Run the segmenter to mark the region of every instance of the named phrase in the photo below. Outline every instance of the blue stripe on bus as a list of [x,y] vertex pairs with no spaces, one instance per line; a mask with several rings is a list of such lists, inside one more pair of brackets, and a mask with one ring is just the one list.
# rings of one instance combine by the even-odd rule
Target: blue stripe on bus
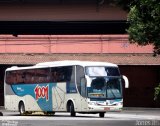
[[[52,103],[53,105],[52,100],[52,88],[55,87],[56,87],[56,83],[48,83],[44,84],[14,84],[12,85],[12,89],[17,96],[21,96],[22,97],[26,95],[29,95],[33,97],[43,112],[44,111],[53,111],[52,106],[53,106]],[[48,95],[47,93],[48,91]]]

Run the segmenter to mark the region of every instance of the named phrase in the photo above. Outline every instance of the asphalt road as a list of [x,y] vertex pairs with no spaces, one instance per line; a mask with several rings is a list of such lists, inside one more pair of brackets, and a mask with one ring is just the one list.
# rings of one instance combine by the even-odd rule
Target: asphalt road
[[68,113],[56,113],[55,115],[51,116],[44,115],[41,113],[37,113],[33,115],[21,116],[19,116],[19,113],[15,112],[7,112],[4,110],[2,110],[3,114],[3,116],[0,116],[0,126],[160,126],[160,110],[158,109],[151,110],[147,109],[148,110],[144,110],[138,109],[140,110],[133,109],[135,110],[125,110],[121,112],[110,112],[106,113],[104,118],[99,118],[99,115],[97,114],[78,114],[78,112],[76,117],[70,117],[70,114]]
[[79,121],[81,120],[72,121],[68,120],[70,121],[32,121],[34,120],[30,121],[25,121],[27,120],[23,121],[25,120],[21,121],[17,121],[3,122],[2,123],[2,124],[0,125],[5,126],[8,124],[11,126],[11,125],[14,126],[124,126],[124,123],[127,126],[135,126],[136,124],[136,122],[134,121],[110,121],[112,120],[108,121],[93,121],[95,120],[89,121]]

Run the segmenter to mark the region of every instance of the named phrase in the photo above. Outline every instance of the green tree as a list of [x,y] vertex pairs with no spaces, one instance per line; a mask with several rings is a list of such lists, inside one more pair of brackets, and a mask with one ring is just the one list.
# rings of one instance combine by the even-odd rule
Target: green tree
[[[129,39],[131,43],[136,43],[139,45],[144,45],[153,44],[154,46],[154,53],[155,55],[160,54],[160,0],[131,0],[128,4],[130,5],[130,9],[128,15],[129,29],[128,27],[127,31],[129,35]],[[158,99],[160,96],[160,83],[155,89],[154,100]],[[123,1],[125,0],[121,0],[119,1]]]
[[140,45],[144,45],[153,44],[154,46],[154,54],[160,54],[160,0],[133,0],[130,6],[130,10],[128,16],[129,27],[127,30],[127,31],[129,35],[129,39],[131,43],[137,43]]
[[156,99],[160,98],[160,84],[156,87],[155,87],[154,100],[158,100]]

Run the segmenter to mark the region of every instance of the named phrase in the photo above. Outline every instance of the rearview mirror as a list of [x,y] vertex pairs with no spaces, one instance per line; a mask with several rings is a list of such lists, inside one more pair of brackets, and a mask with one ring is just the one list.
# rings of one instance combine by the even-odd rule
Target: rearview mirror
[[129,81],[127,77],[123,75],[122,77],[125,83],[125,88],[129,88]]

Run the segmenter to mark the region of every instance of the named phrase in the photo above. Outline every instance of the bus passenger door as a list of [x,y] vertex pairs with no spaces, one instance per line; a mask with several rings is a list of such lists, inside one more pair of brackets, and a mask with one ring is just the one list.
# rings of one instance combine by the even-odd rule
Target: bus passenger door
[[86,88],[86,79],[85,78],[81,78],[81,84],[80,88],[81,86],[80,92],[81,90],[80,94],[81,92],[81,111],[85,111],[83,112],[87,111],[87,106],[88,108],[87,103],[87,99],[86,95],[87,97]]
[[76,78],[77,88],[79,92],[80,97],[80,101],[78,102],[82,102],[78,104],[81,104],[81,111],[86,111],[87,110],[87,106],[86,93],[86,80],[85,76],[84,67],[80,66],[76,66]]

